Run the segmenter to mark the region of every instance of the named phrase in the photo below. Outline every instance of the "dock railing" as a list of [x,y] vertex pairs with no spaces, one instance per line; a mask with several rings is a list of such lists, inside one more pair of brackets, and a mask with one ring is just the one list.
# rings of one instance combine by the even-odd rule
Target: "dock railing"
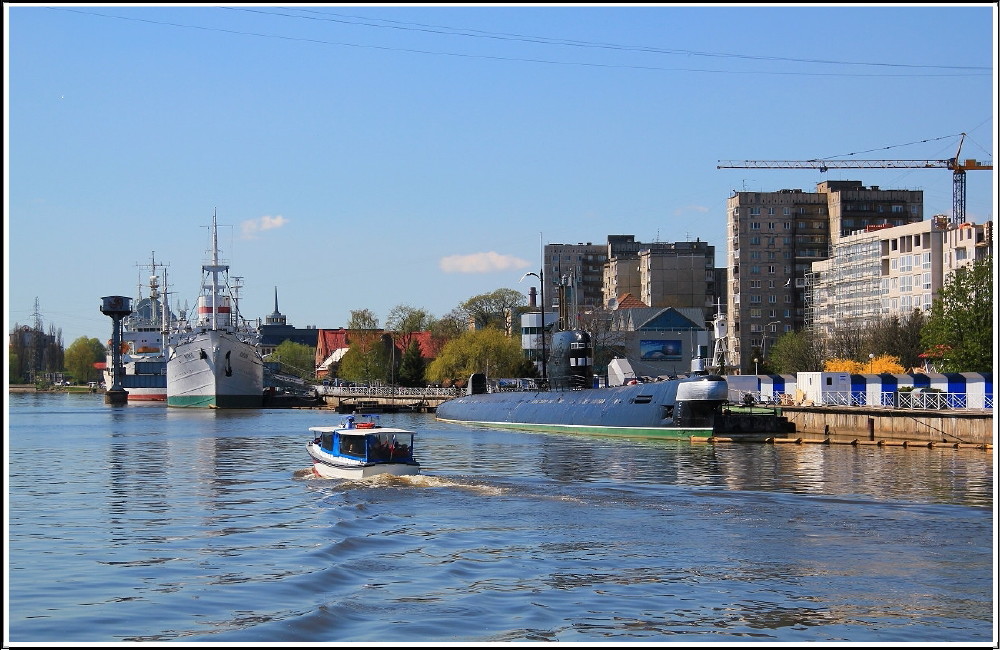
[[[954,409],[993,409],[993,395],[985,395],[983,405],[970,404],[969,395],[964,393],[925,391],[885,391],[874,394],[864,391],[827,391],[822,393],[820,402],[813,405],[876,407],[884,407],[900,409],[935,410]],[[730,403],[739,404],[746,403],[748,395],[754,404],[771,405],[802,405],[803,402],[796,402],[795,396],[785,393],[775,393],[771,395],[762,395],[760,391],[729,390]],[[813,401],[805,401],[807,405]]]
[[454,387],[446,388],[418,387],[414,388],[384,385],[374,386],[338,386],[320,385],[315,387],[316,393],[322,397],[432,397],[436,398],[445,397],[454,397],[463,393],[463,389]]

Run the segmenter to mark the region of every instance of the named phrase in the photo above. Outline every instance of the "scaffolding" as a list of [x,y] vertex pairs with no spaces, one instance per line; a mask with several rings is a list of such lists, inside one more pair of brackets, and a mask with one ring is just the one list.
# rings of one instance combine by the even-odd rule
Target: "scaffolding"
[[884,291],[882,280],[882,253],[880,240],[875,232],[865,232],[841,240],[833,245],[830,259],[816,266],[805,276],[805,319],[807,329],[828,334],[836,327],[867,327],[878,321],[885,312],[882,299]]

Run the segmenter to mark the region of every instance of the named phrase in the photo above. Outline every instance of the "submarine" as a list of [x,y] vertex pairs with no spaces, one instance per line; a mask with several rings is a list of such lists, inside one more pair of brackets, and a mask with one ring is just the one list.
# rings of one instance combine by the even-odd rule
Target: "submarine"
[[436,418],[441,421],[529,431],[651,438],[710,438],[713,434],[716,416],[729,397],[728,385],[724,377],[694,370],[690,375],[644,381],[634,380],[619,386],[594,387],[593,356],[590,335],[581,329],[554,332],[549,362],[548,387],[518,387],[512,390],[490,385],[484,373],[471,374],[464,394],[441,404],[436,411]]

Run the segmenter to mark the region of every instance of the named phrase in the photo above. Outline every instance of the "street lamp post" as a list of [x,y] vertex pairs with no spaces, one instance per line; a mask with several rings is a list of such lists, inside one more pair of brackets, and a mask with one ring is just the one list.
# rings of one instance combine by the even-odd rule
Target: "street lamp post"
[[873,361],[875,356],[874,353],[870,353],[869,356],[869,374],[872,374],[873,370]]
[[753,360],[755,365],[755,375],[759,374],[758,369],[758,365],[759,359],[755,356]]
[[543,278],[544,274],[544,269],[540,269],[539,273],[529,272],[524,274],[521,279],[531,276],[535,277],[539,279],[540,289],[540,299],[541,303],[540,307],[541,343],[541,371],[543,384],[547,380],[546,365],[545,323],[545,301],[544,282]]
[[767,323],[764,328],[764,333],[762,339],[762,346],[761,357],[766,359],[767,328],[773,325],[777,325],[781,323],[781,321],[774,321]]

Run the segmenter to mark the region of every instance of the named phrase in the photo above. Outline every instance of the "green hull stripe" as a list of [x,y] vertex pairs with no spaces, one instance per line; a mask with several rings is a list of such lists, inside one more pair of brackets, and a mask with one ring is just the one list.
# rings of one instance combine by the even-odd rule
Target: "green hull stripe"
[[659,427],[622,427],[579,425],[567,425],[497,422],[471,422],[456,420],[448,420],[437,418],[442,421],[460,424],[549,433],[561,433],[584,434],[600,436],[650,438],[681,439],[694,437],[701,438],[709,438],[713,436],[713,429],[701,427],[679,427],[675,428]]
[[196,395],[192,396],[169,396],[166,405],[174,407],[197,408],[261,408],[263,404],[262,395]]

